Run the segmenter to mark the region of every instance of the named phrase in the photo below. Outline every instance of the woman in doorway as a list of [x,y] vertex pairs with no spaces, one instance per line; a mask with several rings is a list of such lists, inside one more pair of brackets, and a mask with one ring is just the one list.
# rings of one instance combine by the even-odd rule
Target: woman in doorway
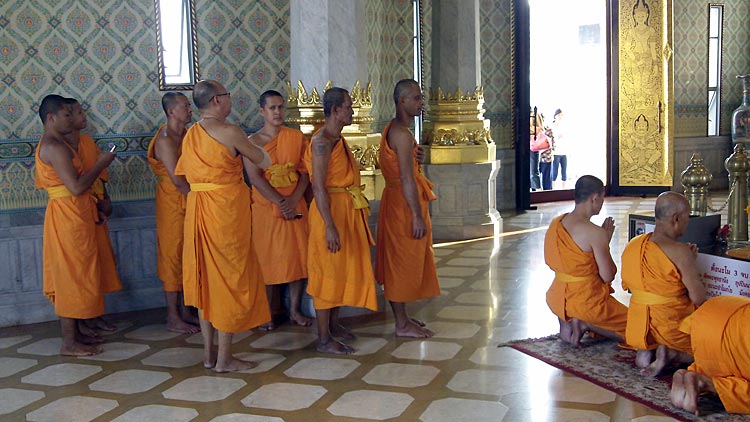
[[[531,147],[530,156],[530,187],[532,191],[535,191],[542,188],[540,174],[540,151],[534,151],[534,147]],[[537,114],[535,107],[530,114],[530,145],[533,145],[541,129],[541,120]]]
[[566,189],[567,173],[567,166],[568,162],[567,157],[567,143],[564,139],[563,118],[563,113],[561,109],[557,109],[554,113],[552,127],[552,133],[555,143],[555,148],[552,166],[552,173],[551,177],[553,183],[557,181],[558,173],[561,177],[562,183],[558,188]]

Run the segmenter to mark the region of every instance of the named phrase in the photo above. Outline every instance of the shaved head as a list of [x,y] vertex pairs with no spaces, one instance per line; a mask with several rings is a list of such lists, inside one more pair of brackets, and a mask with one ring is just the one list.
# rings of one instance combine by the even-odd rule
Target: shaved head
[[409,89],[414,87],[421,91],[421,87],[415,80],[411,79],[403,79],[398,81],[394,89],[393,97],[395,105],[398,105],[400,99],[407,93]]
[[162,98],[162,105],[164,112],[168,115],[169,110],[180,104],[179,98],[183,97],[187,98],[183,93],[177,92],[167,92]]
[[207,107],[212,98],[221,91],[221,85],[217,81],[211,80],[202,80],[195,84],[193,91],[193,102],[200,111]]
[[660,194],[657,198],[655,208],[655,218],[658,220],[670,220],[675,214],[679,214],[685,211],[689,211],[689,204],[686,198],[682,195],[675,192],[670,191]]
[[595,176],[589,175],[583,175],[576,182],[574,192],[574,202],[577,204],[582,203],[589,199],[593,195],[603,193],[605,189],[603,182]]

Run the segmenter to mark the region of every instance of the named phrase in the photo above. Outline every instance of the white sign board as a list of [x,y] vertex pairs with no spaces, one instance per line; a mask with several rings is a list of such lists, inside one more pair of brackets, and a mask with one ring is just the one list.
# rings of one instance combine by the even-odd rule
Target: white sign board
[[707,297],[724,296],[739,296],[750,297],[750,262],[741,260],[700,253],[699,253],[696,261],[699,272],[706,289]]

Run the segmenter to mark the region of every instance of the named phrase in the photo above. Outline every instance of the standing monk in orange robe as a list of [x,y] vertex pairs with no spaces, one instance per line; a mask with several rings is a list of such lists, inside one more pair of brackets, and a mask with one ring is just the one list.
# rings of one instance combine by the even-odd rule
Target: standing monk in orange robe
[[354,339],[354,335],[339,323],[338,315],[340,306],[354,306],[377,310],[376,290],[369,247],[374,243],[367,224],[369,205],[361,187],[359,169],[350,150],[341,134],[343,127],[351,124],[353,115],[352,100],[347,90],[333,86],[324,93],[323,104],[325,119],[324,126],[313,136],[305,158],[313,189],[314,199],[310,207],[308,262],[309,279],[307,291],[313,298],[317,316],[318,339],[317,350],[324,353],[343,354],[353,353],[354,349],[334,338]]
[[707,300],[686,320],[684,328],[691,334],[694,362],[687,370],[681,369],[675,372],[670,395],[671,403],[678,407],[699,416],[699,410],[697,406],[698,396],[705,393],[717,393],[727,412],[734,413],[750,414],[750,338],[747,334],[748,322],[750,322],[750,299],[736,296],[719,296]]
[[546,263],[555,273],[555,278],[547,293],[547,304],[560,321],[560,339],[578,347],[584,331],[591,331],[619,342],[624,340],[627,318],[627,307],[611,296],[613,290],[610,284],[614,278],[617,270],[608,248],[614,231],[614,220],[610,217],[606,218],[601,227],[591,223],[590,218],[600,213],[604,200],[604,184],[595,176],[584,175],[575,183],[575,207],[573,211],[554,218],[545,236],[544,253]]
[[665,192],[657,197],[655,208],[655,232],[641,235],[632,239],[622,252],[622,287],[632,293],[628,314],[626,343],[638,350],[636,364],[644,375],[657,376],[668,363],[692,363],[690,336],[679,330],[679,323],[706,300],[705,289],[695,263],[698,251],[697,245],[676,241],[684,232],[689,222],[689,204],[685,197],[675,192]]
[[157,274],[163,284],[167,309],[167,317],[166,326],[167,330],[180,333],[195,333],[200,331],[199,322],[191,312],[189,308],[182,305],[182,259],[186,197],[191,188],[184,176],[175,175],[174,171],[181,152],[183,138],[186,132],[186,125],[192,121],[192,112],[190,102],[183,93],[169,92],[162,97],[162,105],[167,118],[167,123],[159,128],[149,145],[147,156],[150,165],[158,179],[156,190]]
[[[119,291],[122,287],[120,279],[118,274],[107,222],[113,211],[111,200],[107,192],[105,184],[109,179],[107,169],[101,172],[99,177],[92,186],[92,191],[96,198],[99,221],[96,227],[96,236],[101,264],[101,270],[102,289],[104,294]],[[70,106],[73,123],[73,130],[65,139],[78,153],[82,161],[84,172],[93,167],[101,151],[91,136],[81,131],[87,127],[87,117],[80,103],[75,98],[66,98],[65,102]],[[102,317],[80,320],[79,330],[86,335],[98,337],[97,329],[110,332],[115,331],[117,327],[107,322]]]
[[[264,171],[245,158],[245,169],[252,186],[252,237],[266,285],[268,297],[271,303],[274,290],[278,291],[281,284],[289,284],[291,322],[301,326],[310,326],[313,322],[300,311],[300,303],[304,281],[307,277],[308,208],[303,196],[310,180],[302,159],[308,143],[301,131],[284,126],[285,108],[284,99],[278,91],[268,90],[261,95],[259,101],[260,112],[264,120],[263,127],[249,138],[252,142],[264,148],[271,158],[273,164]],[[263,327],[268,331],[273,330],[275,326],[273,320]]]
[[102,268],[99,248],[96,237],[96,225],[98,221],[97,200],[90,189],[101,173],[114,159],[116,154],[111,152],[102,152],[89,170],[85,171],[80,154],[66,142],[66,137],[73,132],[73,122],[70,108],[63,97],[50,94],[41,101],[39,114],[44,126],[44,132],[36,151],[36,187],[47,191],[49,198],[45,215],[43,242],[43,292],[54,304],[56,314],[60,317],[62,336],[61,354],[75,356],[93,355],[101,352],[101,348],[90,345],[102,340],[80,334],[78,320],[98,317],[104,313],[104,300],[101,276]]
[[[182,144],[182,152],[175,169],[175,174],[185,176],[190,185],[187,201],[184,229],[183,278],[185,304],[197,307],[200,311],[200,323],[204,346],[204,366],[219,372],[240,371],[256,367],[257,363],[234,358],[231,353],[232,334],[250,329],[271,320],[260,270],[251,240],[251,219],[250,192],[243,179],[242,156],[246,157],[264,169],[270,164],[270,159],[264,151],[250,142],[240,127],[225,122],[231,111],[231,95],[220,83],[210,80],[197,82],[193,91],[193,101],[201,112],[202,118],[187,131]],[[213,353],[213,331],[218,330],[218,354]]]
[[421,155],[415,139],[409,128],[414,118],[423,112],[423,96],[419,84],[410,78],[396,83],[393,96],[396,107],[396,116],[383,131],[379,153],[379,164],[386,183],[381,200],[378,222],[375,275],[379,283],[384,285],[385,298],[389,300],[395,316],[396,336],[423,338],[432,337],[433,333],[417,320],[410,319],[406,310],[406,302],[412,302],[427,297],[439,296],[440,292],[432,245],[432,229],[429,212],[429,201],[436,199],[430,182],[423,174],[418,159]]

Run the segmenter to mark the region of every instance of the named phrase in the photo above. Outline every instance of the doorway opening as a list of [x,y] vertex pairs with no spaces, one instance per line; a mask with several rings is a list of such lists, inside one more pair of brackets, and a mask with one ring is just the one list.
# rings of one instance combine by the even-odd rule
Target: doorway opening
[[[530,141],[539,144],[534,138],[548,136],[550,148],[530,153],[530,171],[531,203],[572,198],[572,190],[578,177],[589,173],[607,183],[608,95],[608,79],[607,0],[529,0],[530,92]],[[543,148],[542,144],[531,149]]]

